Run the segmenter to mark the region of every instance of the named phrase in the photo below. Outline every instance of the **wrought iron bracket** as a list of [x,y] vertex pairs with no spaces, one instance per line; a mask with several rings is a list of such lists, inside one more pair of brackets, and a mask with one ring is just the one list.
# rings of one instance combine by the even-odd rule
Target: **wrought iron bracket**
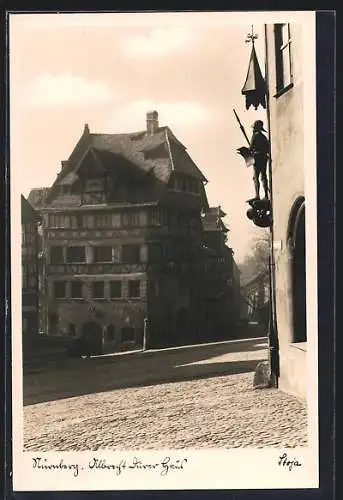
[[272,210],[271,203],[269,199],[264,199],[262,200],[258,198],[254,198],[247,201],[250,206],[247,212],[247,216],[256,226],[265,228],[267,227],[271,227],[272,223]]

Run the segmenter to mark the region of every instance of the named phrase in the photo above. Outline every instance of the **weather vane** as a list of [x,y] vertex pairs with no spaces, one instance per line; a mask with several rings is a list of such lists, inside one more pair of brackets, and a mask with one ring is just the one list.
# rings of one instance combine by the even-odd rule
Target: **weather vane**
[[254,28],[252,24],[251,27],[251,33],[248,33],[246,37],[245,43],[249,43],[252,42],[253,46],[255,41],[258,37],[258,34],[254,33]]

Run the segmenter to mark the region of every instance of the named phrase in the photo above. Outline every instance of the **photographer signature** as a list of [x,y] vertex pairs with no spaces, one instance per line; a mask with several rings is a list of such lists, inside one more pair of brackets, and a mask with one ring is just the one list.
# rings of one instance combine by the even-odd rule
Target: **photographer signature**
[[293,459],[289,459],[287,453],[283,453],[279,458],[278,463],[279,466],[286,467],[291,471],[293,468],[294,467],[299,467],[302,465],[299,461],[294,458]]

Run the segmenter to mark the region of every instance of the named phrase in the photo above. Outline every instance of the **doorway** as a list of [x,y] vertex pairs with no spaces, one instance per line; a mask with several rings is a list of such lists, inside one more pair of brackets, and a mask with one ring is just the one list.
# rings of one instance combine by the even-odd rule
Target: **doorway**
[[292,256],[291,263],[292,285],[292,299],[293,321],[293,342],[307,342],[306,313],[306,249],[305,226],[305,199],[298,206],[295,214],[292,235]]
[[86,322],[82,328],[82,339],[84,343],[85,348],[90,355],[97,355],[102,354],[103,349],[102,336],[102,327],[99,323],[93,322]]

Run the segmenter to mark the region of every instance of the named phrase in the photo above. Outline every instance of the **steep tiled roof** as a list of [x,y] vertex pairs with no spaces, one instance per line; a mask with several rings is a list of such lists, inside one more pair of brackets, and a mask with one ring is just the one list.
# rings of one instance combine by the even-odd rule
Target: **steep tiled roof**
[[64,186],[72,185],[78,178],[78,177],[73,170],[72,172],[67,173],[65,176],[61,176],[61,178],[58,182],[59,185],[66,185]]
[[204,231],[216,231],[220,232],[221,230],[218,224],[218,217],[210,213],[205,213],[202,217],[202,223]]
[[[166,183],[172,170],[190,175],[202,181],[206,181],[206,179],[190,157],[187,152],[185,147],[177,140],[168,127],[160,127],[152,134],[148,134],[144,131],[122,134],[109,134],[89,133],[88,130],[83,134],[70,156],[65,167],[61,172],[56,181],[59,186],[67,181],[63,180],[76,168],[89,148],[92,148],[97,151],[110,153],[118,157],[124,158],[145,172],[153,171],[157,179]],[[152,157],[146,153],[158,149],[159,152],[165,152]]]
[[[102,151],[106,151],[121,157],[125,158],[146,172],[150,171],[160,159],[156,160],[146,159],[144,155],[144,147],[155,148],[164,142],[164,133],[160,131],[151,136],[143,135],[141,139],[139,139],[140,135],[136,134],[90,134],[90,141],[92,146],[98,150]],[[164,164],[163,173],[168,174],[171,169],[169,157],[161,160]]]
[[50,188],[46,187],[41,187],[43,188],[33,188],[30,192],[28,197],[28,201],[34,208],[38,208],[45,204],[45,199]]
[[222,211],[220,207],[210,207],[208,211],[203,214],[202,218],[202,222],[204,231],[223,232],[228,232],[228,229],[221,219],[221,217],[227,215]]
[[218,207],[210,207],[209,210],[210,213],[217,216],[218,217],[222,217],[226,216],[226,213],[222,210],[221,206],[216,206]]
[[208,181],[207,180],[191,158],[185,148],[177,142],[176,143],[173,139],[169,140],[170,150],[173,162],[173,167],[175,171],[189,175],[198,179],[204,182]]
[[[62,161],[62,168],[49,191],[47,203],[52,203],[55,198],[60,196],[61,192],[54,188],[58,186],[72,186],[78,179],[78,169],[87,165],[89,154],[91,158],[89,165],[96,163],[99,167],[108,170],[114,169],[119,175],[125,170],[125,177],[132,175],[132,181],[139,181],[144,178],[148,181],[142,184],[141,198],[135,202],[153,201],[160,199],[165,193],[165,187],[173,171],[186,174],[205,183],[206,179],[190,157],[184,146],[174,135],[168,127],[161,127],[157,125],[151,132],[146,130],[130,133],[113,134],[91,133],[86,124],[83,133],[67,161]],[[208,204],[204,188],[201,192],[201,205],[207,210]],[[55,200],[59,205],[59,200]]]
[[41,219],[39,215],[36,211],[23,195],[21,195],[21,220],[23,224],[30,222],[37,222]]

